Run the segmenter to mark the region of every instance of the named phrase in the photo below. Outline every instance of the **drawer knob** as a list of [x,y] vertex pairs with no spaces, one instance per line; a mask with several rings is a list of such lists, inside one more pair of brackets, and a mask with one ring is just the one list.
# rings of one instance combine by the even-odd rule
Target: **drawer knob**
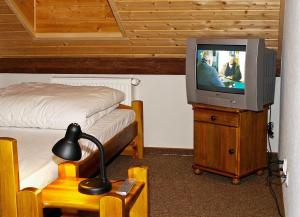
[[230,155],[234,154],[235,153],[235,149],[231,148],[233,149],[229,149],[229,151],[228,151]]
[[211,117],[211,121],[215,121],[216,120],[216,116],[212,115]]

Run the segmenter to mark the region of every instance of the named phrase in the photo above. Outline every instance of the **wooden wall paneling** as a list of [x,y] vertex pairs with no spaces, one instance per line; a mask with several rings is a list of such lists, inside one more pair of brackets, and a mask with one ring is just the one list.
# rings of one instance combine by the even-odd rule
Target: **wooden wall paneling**
[[115,0],[107,0],[110,6],[110,8],[118,25],[119,29],[122,34],[123,37],[127,37],[126,32],[124,28],[124,26],[119,15],[116,5],[114,1]]
[[278,31],[271,31],[269,30],[257,32],[258,31],[242,31],[244,30],[238,31],[216,30],[207,31],[189,30],[184,30],[166,31],[154,30],[150,31],[144,30],[136,30],[132,31],[128,31],[126,35],[130,38],[136,37],[139,38],[168,38],[176,36],[176,38],[186,38],[184,39],[191,37],[206,37],[204,38],[213,37],[217,37],[222,38],[226,37],[235,38],[253,37],[272,38],[277,38],[278,36]]
[[279,25],[279,29],[278,44],[277,61],[277,75],[280,75],[281,68],[281,64],[282,46],[283,35],[284,27],[284,18],[285,4],[285,0],[280,0],[280,12]]
[[78,47],[76,48],[85,47],[104,47],[111,46],[112,42],[115,46],[129,46],[133,44],[128,40],[116,40],[112,41],[104,40],[41,40],[43,39],[35,40],[25,40],[27,39],[20,40],[16,40],[10,43],[6,42],[9,40],[1,40],[0,38],[0,47],[7,48],[14,48],[16,49],[22,47],[36,47],[41,49],[45,49],[48,47]]
[[209,0],[175,0],[171,1],[157,0],[140,0],[137,5],[137,1],[131,0],[115,0],[117,7],[121,10],[125,11],[136,10],[134,11],[143,10],[211,10],[215,9],[220,10],[220,9],[225,10],[227,9],[236,10],[242,9],[253,10],[278,9],[280,3],[276,0],[258,0],[254,1],[244,0],[241,1],[233,0],[213,1]]
[[210,11],[202,10],[189,10],[185,11],[175,11],[177,12],[171,11],[120,11],[120,15],[121,19],[125,21],[134,20],[187,20],[191,22],[195,20],[233,20],[231,19],[238,20],[267,20],[274,19],[278,21],[279,15],[277,10],[267,10],[263,11],[259,10],[255,11],[241,10],[208,10]]
[[59,73],[68,74],[80,74],[84,73],[91,74],[158,74],[181,75],[185,75],[185,58],[126,58],[100,57],[98,58],[0,58],[0,73],[32,73],[61,74]]
[[[119,46],[115,46],[97,47],[93,46],[89,47],[85,46],[81,47],[75,47],[67,46],[63,48],[63,55],[62,52],[62,48],[53,46],[54,47],[49,47],[42,49],[39,47],[22,47],[18,48],[18,56],[27,56],[28,53],[31,52],[30,56],[34,57],[35,56],[80,56],[83,52],[87,58],[87,56],[99,56],[99,53],[102,53],[102,57],[104,54],[114,56],[129,56],[140,55],[148,56],[171,55],[179,55],[184,56],[183,54],[185,51],[185,47],[181,46],[175,46],[177,47],[169,46],[164,46],[158,47],[156,46],[152,47],[148,46],[146,50],[141,46],[133,46],[127,47]],[[7,57],[14,56],[16,48],[5,47],[1,51],[6,54],[1,56]],[[155,55],[149,54],[150,53],[155,53]]]
[[13,23],[19,23],[19,21],[15,15],[13,14],[0,14],[0,25],[8,24]]
[[[103,33],[120,33],[119,28],[116,22],[115,18],[109,5],[108,4],[107,0],[97,0],[85,2],[85,1],[72,1],[46,0],[39,0],[36,8],[37,24],[37,33],[95,33],[101,33],[101,37],[106,35]],[[109,34],[110,38],[114,35]],[[59,35],[62,37],[67,35]],[[43,35],[38,34],[38,37]],[[74,37],[74,34],[70,35]],[[46,36],[51,36],[50,34]]]
[[54,33],[52,32],[59,33],[87,33],[92,32],[96,33],[101,32],[118,32],[118,28],[115,26],[115,22],[112,20],[108,20],[86,21],[81,21],[77,22],[79,21],[75,19],[73,20],[69,20],[66,24],[66,20],[62,21],[53,21],[56,23],[50,23],[45,20],[39,21],[38,26],[38,32],[41,33]]
[[273,30],[278,31],[278,20],[196,20],[192,22],[188,23],[184,20],[185,21],[179,20],[169,20],[164,22],[158,21],[153,21],[145,23],[144,21],[124,21],[124,25],[127,30],[178,30],[176,29],[185,30],[200,30],[204,31],[211,30],[223,30],[225,29],[230,31],[233,30],[245,30],[243,31],[252,30],[258,31],[263,30]]
[[[0,40],[5,40],[7,44],[8,43],[14,43],[13,40],[30,40],[33,38],[27,33],[29,32],[23,31],[8,31],[4,32],[1,32],[0,36]],[[0,50],[1,54],[3,54],[3,52],[4,51]]]
[[97,39],[102,40],[106,40],[114,38],[122,38],[122,34],[119,32],[85,32],[79,33],[73,32],[75,33],[70,32],[66,32],[64,33],[35,33],[35,35],[36,39],[47,40],[69,40],[67,39],[76,40],[93,40]]
[[0,4],[0,14],[11,14],[11,10],[9,8],[6,4]]
[[[33,38],[22,25],[15,15],[8,7],[5,0],[0,0],[0,58],[9,57],[17,57],[16,62],[19,62],[19,57],[44,57],[57,59],[57,57],[102,58],[108,57],[125,58],[147,58],[151,61],[156,58],[177,59],[183,59],[185,55],[186,39],[192,37],[230,37],[234,38],[247,37],[266,37],[266,46],[278,50],[282,36],[279,22],[281,18],[280,9],[281,0],[225,0],[221,1],[215,0],[109,0],[104,8],[103,0],[68,0],[64,1],[52,0],[36,0],[38,6],[48,5],[46,9],[40,13],[45,22],[40,21],[39,25],[44,31],[41,35],[37,34],[40,39]],[[56,22],[54,26],[46,20],[50,17],[48,12],[58,10],[61,22]],[[78,14],[82,8],[91,9],[92,19],[82,20]],[[117,35],[112,30],[110,20],[113,15],[116,19],[115,24],[119,29]],[[51,28],[56,28],[60,31],[66,31],[62,34],[47,32],[47,25]],[[106,37],[98,37],[98,32],[87,32],[91,29],[102,31],[107,33]],[[165,67],[155,67],[152,73],[156,74],[158,69],[163,75]],[[108,10],[106,20],[100,20],[101,14],[104,10]],[[95,68],[99,69],[98,62],[92,61],[88,64],[96,63]],[[123,71],[130,71],[125,63]],[[139,68],[139,62],[130,62]],[[93,8],[102,3],[102,8]],[[75,32],[76,27],[80,30],[79,34]],[[55,7],[49,7],[55,1]],[[86,10],[82,16],[88,15]],[[147,74],[152,69],[146,69]],[[182,66],[180,60],[178,68]],[[69,36],[77,38],[72,40]],[[38,69],[44,71],[43,67]],[[175,72],[168,70],[171,74]],[[72,68],[67,70],[71,72]]]
[[[98,39],[90,40],[41,40],[43,39],[35,40],[15,40],[11,43],[7,37],[9,36],[4,36],[0,42],[0,47],[7,48],[14,48],[16,49],[22,47],[38,47],[41,49],[54,46],[59,47],[67,47],[67,46],[80,48],[81,47],[108,47],[112,45],[117,46],[129,47],[130,46],[174,46],[181,46],[185,47],[186,43],[186,39],[184,38],[178,39],[180,38],[157,38],[153,39],[149,38],[140,39],[140,38],[128,40],[129,39],[120,39],[112,41],[113,40],[96,40]],[[276,45],[277,40],[273,41],[268,40],[267,43]],[[11,35],[13,33],[6,33]],[[1,29],[1,24],[0,27]]]
[[34,33],[35,26],[34,23],[35,19],[34,14],[34,4],[35,0],[29,0],[25,1],[19,0],[5,0],[6,3],[13,12],[18,19],[22,24],[27,31],[31,34],[31,37]]
[[0,32],[16,31],[17,32],[24,31],[24,27],[20,24],[16,23],[14,24],[15,23],[10,24],[4,23],[6,24],[1,24],[0,27]]
[[34,26],[35,19],[34,14],[35,0],[26,0],[28,1],[20,0],[5,0],[7,1],[11,1],[15,3],[13,4],[16,4],[23,13],[23,14],[27,19],[29,23],[33,28]]

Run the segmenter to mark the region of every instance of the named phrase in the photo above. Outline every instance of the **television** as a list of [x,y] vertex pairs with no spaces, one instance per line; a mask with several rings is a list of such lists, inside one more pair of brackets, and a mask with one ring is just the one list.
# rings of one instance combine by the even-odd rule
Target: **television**
[[254,111],[261,111],[265,105],[274,104],[276,64],[276,58],[275,51],[265,47],[264,39],[198,39],[194,38],[188,40],[187,44],[186,65],[186,85],[188,104],[202,103],[212,105],[249,110]]

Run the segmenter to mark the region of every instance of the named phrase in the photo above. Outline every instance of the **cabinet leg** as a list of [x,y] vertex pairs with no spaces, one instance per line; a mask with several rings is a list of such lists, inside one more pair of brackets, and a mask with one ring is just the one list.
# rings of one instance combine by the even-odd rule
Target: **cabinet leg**
[[194,174],[199,175],[203,174],[203,171],[198,168],[193,168]]
[[264,170],[258,170],[256,173],[256,175],[260,176],[264,174]]
[[238,178],[232,178],[232,184],[236,185],[240,184],[240,179]]

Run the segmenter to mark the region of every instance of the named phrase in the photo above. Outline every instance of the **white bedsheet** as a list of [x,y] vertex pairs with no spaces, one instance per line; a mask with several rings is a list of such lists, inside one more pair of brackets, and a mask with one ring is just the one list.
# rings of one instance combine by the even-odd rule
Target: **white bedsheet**
[[[51,149],[56,142],[64,136],[65,130],[38,129],[36,128],[22,128],[0,127],[0,136],[5,137],[12,137],[17,139],[18,147],[19,168],[20,182],[20,188],[30,187],[43,188],[58,177],[58,170],[57,163],[61,162],[61,160],[53,155]],[[99,120],[90,128],[83,132],[93,135],[102,143],[106,143],[111,138],[135,120],[135,115],[132,110],[120,109],[116,109]],[[84,159],[91,151],[96,149],[97,147],[89,141],[82,139],[80,142],[82,149],[82,159]]]

